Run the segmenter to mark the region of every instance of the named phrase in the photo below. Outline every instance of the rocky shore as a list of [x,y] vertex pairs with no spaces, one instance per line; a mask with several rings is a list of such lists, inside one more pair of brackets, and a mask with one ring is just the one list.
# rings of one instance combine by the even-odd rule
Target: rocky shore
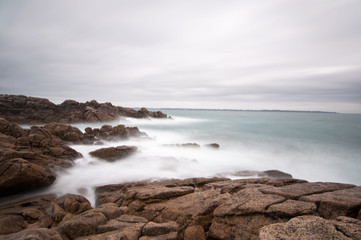
[[19,95],[12,95],[0,94],[0,118],[4,118],[12,122],[23,124],[52,123],[50,122],[65,123],[94,122],[109,122],[114,121],[121,117],[144,118],[148,117],[157,118],[167,118],[167,115],[159,111],[153,112],[143,108],[137,111],[130,108],[115,106],[108,102],[106,103],[99,103],[94,100],[84,103],[80,103],[73,100],[67,100],[60,104],[56,105],[47,99],[43,98],[30,97]]
[[[0,95],[0,143],[0,239],[80,239],[129,239],[153,240],[180,239],[259,239],[263,240],[284,239],[361,239],[361,187],[350,184],[319,182],[308,182],[304,180],[293,179],[291,175],[276,170],[257,172],[258,178],[233,180],[220,176],[212,178],[173,179],[154,182],[134,182],[100,186],[95,189],[96,203],[93,207],[85,196],[70,194],[59,196],[49,194],[5,204],[3,200],[17,194],[22,194],[49,186],[55,181],[58,172],[73,166],[75,160],[82,157],[80,153],[71,148],[71,144],[90,144],[99,145],[98,150],[88,153],[104,161],[120,161],[139,150],[133,146],[101,147],[103,141],[114,141],[131,138],[148,138],[147,134],[134,127],[104,125],[100,128],[86,128],[84,132],[75,127],[63,124],[82,121],[101,121],[115,119],[127,113],[109,103],[99,104],[95,102],[79,103],[69,100],[57,106],[45,99],[18,96]],[[126,110],[132,117],[168,117],[160,112],[155,113],[144,110]],[[168,147],[201,148],[197,143],[169,144]],[[48,123],[25,130],[16,123]],[[253,171],[241,171],[240,176],[255,175]],[[216,149],[220,148],[219,144],[214,143],[205,146]],[[91,106],[93,113],[89,113]]]

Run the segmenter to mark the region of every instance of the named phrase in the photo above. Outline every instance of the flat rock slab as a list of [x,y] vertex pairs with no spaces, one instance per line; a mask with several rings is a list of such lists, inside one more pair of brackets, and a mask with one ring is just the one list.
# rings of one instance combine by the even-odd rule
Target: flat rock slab
[[214,214],[215,216],[222,217],[234,215],[239,215],[257,213],[262,213],[266,212],[266,208],[271,205],[282,202],[286,199],[281,196],[268,194],[264,194],[255,188],[247,188],[240,191],[235,194],[227,201],[223,203],[215,209]]
[[132,146],[118,146],[116,147],[102,148],[91,152],[89,153],[91,156],[106,160],[110,162],[125,158],[136,152],[137,148],[138,147]]
[[272,188],[264,189],[260,190],[264,193],[280,195],[281,196],[292,199],[297,199],[302,196],[321,193],[328,192],[330,192],[338,190],[352,188],[356,186],[354,185],[348,184],[334,183],[320,182],[316,182],[314,183],[304,183],[294,184],[276,188]]
[[292,200],[287,200],[284,202],[272,205],[267,209],[267,213],[273,216],[286,217],[300,216],[301,215],[316,214],[317,207],[315,203],[309,202],[300,201]]
[[175,198],[173,197],[178,197],[194,192],[194,188],[185,186],[179,187],[154,186],[150,185],[151,186],[138,187],[134,187],[128,190],[127,194],[127,198],[130,199],[135,199],[145,201],[152,201],[154,202],[166,199]]
[[259,236],[261,240],[277,240],[281,239],[288,240],[318,240],[331,239],[346,240],[355,239],[346,236],[341,232],[337,230],[335,226],[329,221],[317,216],[301,216],[292,219],[286,223],[280,223],[268,225],[261,228]]
[[361,186],[357,187],[351,188],[318,194],[315,194],[307,196],[301,197],[300,200],[306,201],[313,202],[319,205],[318,211],[321,216],[327,218],[335,218],[338,216],[348,216],[356,218],[361,207]]

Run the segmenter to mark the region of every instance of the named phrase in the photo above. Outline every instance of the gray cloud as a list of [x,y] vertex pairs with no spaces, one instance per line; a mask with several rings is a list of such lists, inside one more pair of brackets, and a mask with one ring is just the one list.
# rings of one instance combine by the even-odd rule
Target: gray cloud
[[348,112],[361,112],[361,44],[361,22],[359,18],[360,1],[354,0],[289,1],[283,0],[261,1],[214,1],[64,1],[16,0],[12,1],[0,0],[0,88],[2,93],[19,94],[47,97],[58,102],[66,99],[110,101],[117,104],[127,106],[169,107],[235,108],[322,110]]

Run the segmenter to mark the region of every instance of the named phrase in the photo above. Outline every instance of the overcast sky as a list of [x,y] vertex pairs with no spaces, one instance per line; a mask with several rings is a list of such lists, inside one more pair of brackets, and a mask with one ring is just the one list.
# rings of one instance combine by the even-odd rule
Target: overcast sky
[[46,97],[58,104],[67,98],[82,101],[95,99],[100,102],[109,101],[117,105],[135,107],[176,107],[199,108],[315,110],[361,113],[361,0],[253,0],[247,1],[181,0],[177,1],[165,0],[94,1],[10,0],[0,0],[0,93]]

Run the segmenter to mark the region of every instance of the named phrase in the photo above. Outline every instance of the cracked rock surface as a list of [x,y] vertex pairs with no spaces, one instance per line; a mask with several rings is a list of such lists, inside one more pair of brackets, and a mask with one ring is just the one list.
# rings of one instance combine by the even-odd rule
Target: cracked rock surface
[[361,188],[350,184],[322,183],[311,183],[295,179],[269,179],[265,178],[255,179],[232,180],[225,178],[195,178],[182,180],[167,180],[156,182],[142,182],[126,183],[101,186],[96,189],[97,205],[93,209],[87,199],[78,195],[69,194],[59,197],[51,195],[40,196],[18,202],[0,206],[0,239],[56,239],[136,239],[252,239],[270,240],[277,239],[361,239]]

